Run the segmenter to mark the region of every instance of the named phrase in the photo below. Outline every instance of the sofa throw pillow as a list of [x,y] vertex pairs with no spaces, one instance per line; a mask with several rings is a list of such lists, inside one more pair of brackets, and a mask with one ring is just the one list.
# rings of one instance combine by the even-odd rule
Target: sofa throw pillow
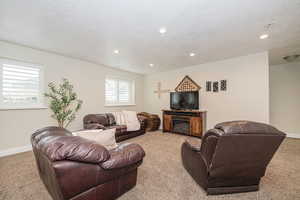
[[104,130],[86,130],[74,132],[72,134],[75,136],[79,136],[84,138],[87,139],[95,141],[100,144],[102,145],[109,150],[116,148],[119,145],[117,145],[115,137],[115,133],[116,129],[108,129]]

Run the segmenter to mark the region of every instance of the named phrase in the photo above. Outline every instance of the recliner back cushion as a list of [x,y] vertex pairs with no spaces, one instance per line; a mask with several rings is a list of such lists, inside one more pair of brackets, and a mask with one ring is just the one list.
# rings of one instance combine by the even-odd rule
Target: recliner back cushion
[[272,135],[250,134],[252,135],[242,134],[236,135],[235,133],[230,135],[224,135],[219,137],[218,141],[212,160],[209,171],[211,177],[250,177],[248,176],[256,177],[260,177],[264,175],[266,166],[270,161],[276,151],[283,140],[285,136],[277,135]]
[[274,127],[267,124],[257,122],[247,121],[229,121],[231,122],[226,122],[220,123],[215,126],[216,129],[220,129],[221,130],[226,134],[259,134],[276,135],[280,134],[284,135],[284,133],[283,133]]

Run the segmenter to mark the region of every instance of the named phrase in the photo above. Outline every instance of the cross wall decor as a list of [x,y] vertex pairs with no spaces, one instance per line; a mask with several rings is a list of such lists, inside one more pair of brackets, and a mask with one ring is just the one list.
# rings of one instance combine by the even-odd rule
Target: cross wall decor
[[157,86],[157,90],[153,92],[158,94],[158,98],[160,99],[162,93],[168,93],[171,91],[167,89],[162,90],[164,89],[161,89],[161,82],[158,82]]

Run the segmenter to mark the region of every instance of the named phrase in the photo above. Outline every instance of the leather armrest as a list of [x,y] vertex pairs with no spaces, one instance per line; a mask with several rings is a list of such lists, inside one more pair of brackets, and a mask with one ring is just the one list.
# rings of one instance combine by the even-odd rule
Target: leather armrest
[[201,149],[201,153],[204,158],[207,162],[209,164],[210,164],[214,154],[218,140],[219,137],[224,134],[224,132],[218,129],[211,129],[210,131],[209,129],[203,137],[202,140]]
[[59,161],[66,160],[84,162],[97,164],[105,161],[109,159],[110,155],[107,149],[103,146],[93,141],[89,140],[76,136],[63,136],[61,137],[49,137],[44,143],[40,144],[41,149],[47,156],[51,161]]
[[[203,157],[200,151],[200,150],[192,148],[196,146],[191,146],[189,142],[185,141],[182,145],[181,150],[181,155],[183,163],[185,167],[186,168],[191,171],[197,170],[196,174],[197,173],[199,172],[201,176],[205,177],[206,178],[201,180],[206,180],[207,174],[209,173],[205,173],[208,171],[208,165],[206,161]],[[201,169],[205,169],[205,172]],[[195,167],[196,166],[198,167]]]
[[105,169],[112,169],[125,167],[133,164],[137,163],[142,160],[145,155],[145,153],[141,146],[137,144],[132,144],[126,143],[120,145],[116,148],[112,150],[109,151],[110,155],[110,159],[100,164],[101,167]]
[[197,140],[186,139],[185,144],[186,142],[186,144],[191,150],[199,152],[197,151],[200,151],[200,146],[201,148],[200,144],[201,142]]
[[87,129],[101,129],[105,130],[107,128],[103,125],[98,123],[90,123],[88,124],[84,124],[84,128]]
[[205,139],[205,137],[212,135],[217,136],[218,137],[223,135],[224,133],[222,130],[218,129],[211,129],[207,131],[204,136],[203,139]]
[[140,129],[142,130],[146,129],[147,125],[147,117],[143,116],[145,115],[138,114],[137,117],[140,123],[141,127]]

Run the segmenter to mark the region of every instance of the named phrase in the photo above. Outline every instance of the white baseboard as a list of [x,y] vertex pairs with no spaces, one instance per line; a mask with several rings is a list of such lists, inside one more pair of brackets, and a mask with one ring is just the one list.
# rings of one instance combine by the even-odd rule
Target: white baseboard
[[7,149],[7,150],[0,151],[0,157],[8,156],[11,155],[24,152],[32,150],[32,146],[31,145],[27,145],[25,146],[19,147]]
[[296,138],[300,139],[300,133],[287,133],[287,137],[292,138]]

